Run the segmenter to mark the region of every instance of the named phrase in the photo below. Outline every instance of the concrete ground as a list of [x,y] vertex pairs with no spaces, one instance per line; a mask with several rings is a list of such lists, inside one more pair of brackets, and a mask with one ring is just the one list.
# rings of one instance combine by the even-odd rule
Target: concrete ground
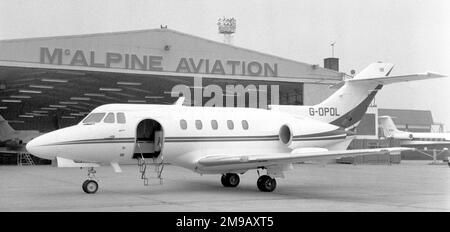
[[278,183],[277,189],[271,193],[259,192],[256,186],[257,174],[254,170],[241,176],[241,184],[236,188],[224,188],[221,184],[219,175],[199,175],[183,168],[167,165],[164,170],[164,185],[159,185],[158,179],[150,179],[150,186],[144,186],[139,177],[138,167],[134,165],[122,166],[123,173],[119,174],[114,173],[111,167],[96,168],[100,187],[96,194],[85,194],[80,187],[86,176],[87,170],[57,168],[49,166],[0,166],[0,211],[450,211],[450,168],[446,165],[428,165],[429,161],[403,161],[398,165],[377,165],[311,164],[295,165],[295,169],[287,172],[285,179],[277,179]]

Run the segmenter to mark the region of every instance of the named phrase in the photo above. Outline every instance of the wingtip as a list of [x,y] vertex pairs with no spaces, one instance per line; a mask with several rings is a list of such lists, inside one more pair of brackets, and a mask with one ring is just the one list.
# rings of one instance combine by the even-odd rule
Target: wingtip
[[427,72],[426,75],[430,77],[438,78],[443,77],[447,77],[449,76],[437,73],[431,72]]

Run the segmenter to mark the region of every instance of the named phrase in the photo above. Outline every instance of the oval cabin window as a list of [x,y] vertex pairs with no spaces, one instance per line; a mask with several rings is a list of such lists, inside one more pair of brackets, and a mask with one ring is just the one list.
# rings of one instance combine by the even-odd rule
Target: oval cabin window
[[198,130],[202,129],[202,124],[201,120],[196,120],[195,123],[196,127]]
[[227,125],[228,129],[232,130],[233,128],[234,130],[234,124],[232,120],[227,120]]
[[213,120],[212,119],[211,124],[212,129],[217,130],[218,128],[218,122],[215,120]]
[[242,120],[242,127],[244,130],[248,130],[249,126],[248,122],[246,120]]
[[187,128],[187,124],[186,120],[182,119],[181,121],[180,119],[180,128],[184,130],[188,129]]

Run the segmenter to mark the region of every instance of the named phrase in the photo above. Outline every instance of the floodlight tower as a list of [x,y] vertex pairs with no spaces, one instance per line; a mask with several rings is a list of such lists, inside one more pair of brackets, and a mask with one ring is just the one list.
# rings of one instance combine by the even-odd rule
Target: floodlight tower
[[233,40],[233,34],[235,33],[236,29],[236,19],[234,18],[230,18],[222,17],[224,18],[219,18],[217,23],[218,27],[219,34],[222,34],[223,36],[223,42],[228,44],[232,44],[233,43],[232,38]]

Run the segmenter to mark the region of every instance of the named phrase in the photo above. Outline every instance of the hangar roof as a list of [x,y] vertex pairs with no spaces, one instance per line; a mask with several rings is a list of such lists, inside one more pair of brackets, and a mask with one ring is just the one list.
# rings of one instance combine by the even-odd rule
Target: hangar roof
[[150,73],[159,72],[168,75],[186,74],[193,75],[207,75],[219,78],[246,79],[257,79],[321,83],[335,83],[341,80],[345,74],[313,65],[226,44],[168,29],[151,29],[145,30],[78,35],[6,40],[0,41],[0,65],[13,65],[37,67],[44,67],[50,64],[54,68],[115,72]]
[[341,80],[344,74],[316,66],[210,40],[168,29],[151,29],[147,30],[77,35],[6,40],[0,41],[0,113],[18,129],[27,129],[56,128],[76,123],[91,110],[100,105],[110,103],[149,103],[170,104],[175,100],[171,96],[171,88],[179,83],[193,87],[193,76],[214,79],[220,85],[229,84],[271,82],[300,82],[327,85],[334,84]]

